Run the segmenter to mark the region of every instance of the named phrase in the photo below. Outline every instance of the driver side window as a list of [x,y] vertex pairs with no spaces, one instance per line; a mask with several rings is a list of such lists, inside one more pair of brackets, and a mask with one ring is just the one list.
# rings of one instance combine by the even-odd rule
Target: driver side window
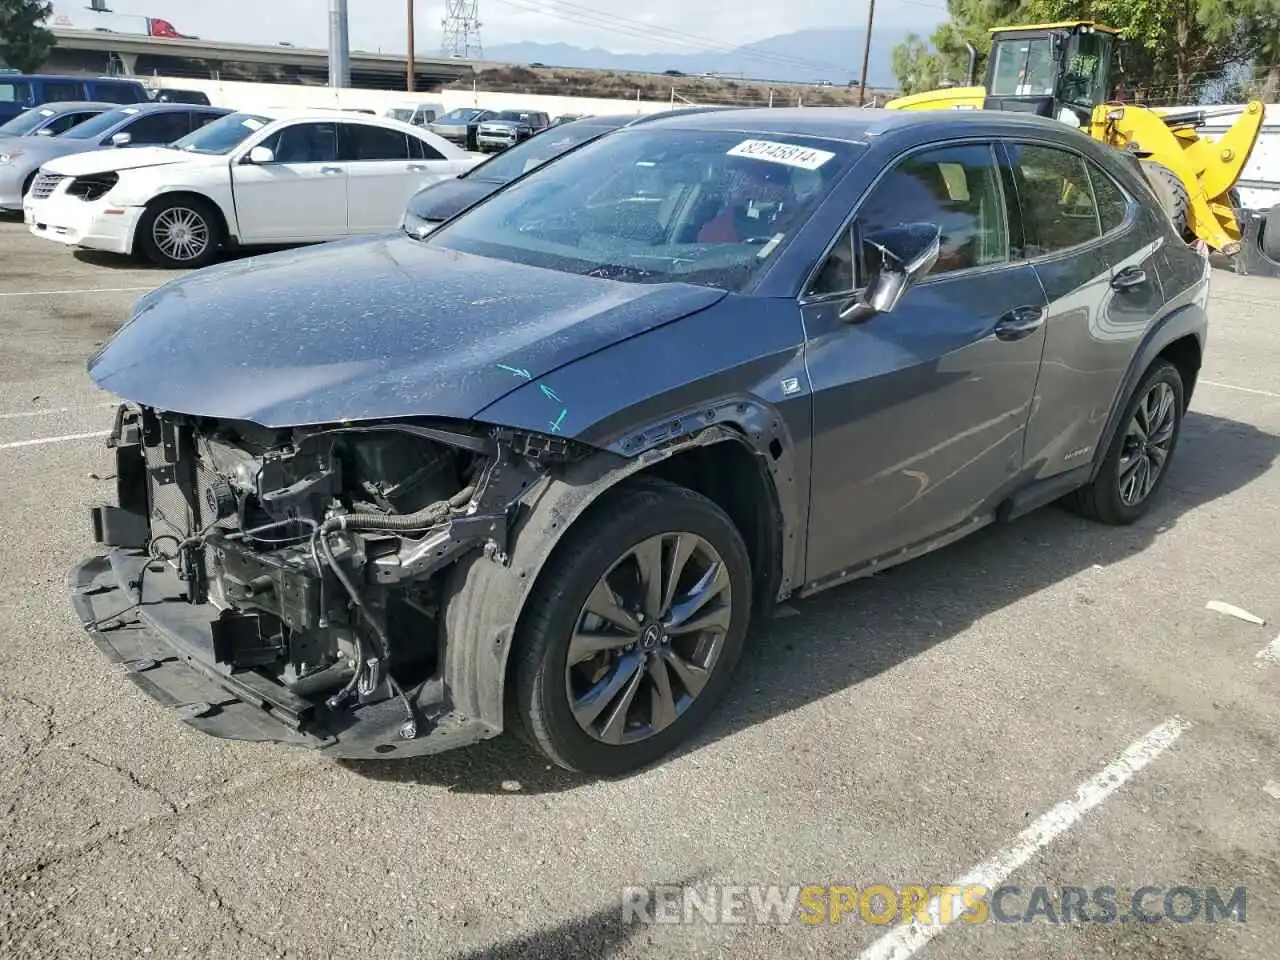
[[823,296],[854,291],[866,279],[863,264],[874,263],[875,250],[864,242],[879,232],[914,223],[931,223],[941,230],[941,253],[929,276],[1009,262],[1011,255],[1001,176],[992,145],[976,144],[930,149],[915,153],[900,161],[880,179],[860,205],[856,219],[859,233],[864,241],[862,251],[854,250],[853,230],[834,247],[807,295]]

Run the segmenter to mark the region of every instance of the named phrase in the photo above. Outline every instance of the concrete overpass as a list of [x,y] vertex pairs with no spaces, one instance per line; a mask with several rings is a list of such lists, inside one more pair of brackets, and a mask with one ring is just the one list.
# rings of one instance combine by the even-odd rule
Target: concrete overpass
[[[328,50],[277,45],[233,43],[186,38],[163,38],[107,31],[54,27],[58,45],[50,59],[49,66],[75,67],[100,61],[103,65],[115,58],[129,75],[149,75],[154,72],[170,76],[193,75],[205,64],[203,79],[233,79],[256,70],[303,79],[328,79]],[[351,51],[352,86],[376,89],[406,89],[406,57],[399,55]],[[415,58],[415,90],[422,91],[472,75],[478,63],[454,58],[419,56]],[[175,66],[187,63],[185,72]]]

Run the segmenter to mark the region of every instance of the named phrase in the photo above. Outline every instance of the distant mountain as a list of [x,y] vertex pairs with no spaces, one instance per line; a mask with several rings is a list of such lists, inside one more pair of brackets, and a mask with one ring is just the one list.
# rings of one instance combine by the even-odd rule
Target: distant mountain
[[[599,48],[587,49],[567,44],[524,42],[485,47],[485,60],[554,66],[662,73],[669,69],[692,75],[710,73],[784,82],[817,82],[825,80],[837,84],[859,80],[865,35],[862,29],[836,28],[824,30],[805,30],[765,39],[727,51],[631,54],[617,53]],[[907,31],[885,28],[874,31],[868,81],[871,86],[894,87],[891,49],[905,38]]]

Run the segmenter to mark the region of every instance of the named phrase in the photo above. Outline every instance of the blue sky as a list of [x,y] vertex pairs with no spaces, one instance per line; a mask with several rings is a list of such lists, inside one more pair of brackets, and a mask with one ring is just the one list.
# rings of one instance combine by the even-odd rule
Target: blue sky
[[[632,0],[478,0],[485,45],[517,41],[564,42],[586,47],[597,46],[620,52],[694,52],[698,38],[712,38],[713,45],[738,44],[803,29],[864,25],[867,0],[696,0],[651,0],[641,5]],[[321,46],[326,43],[328,0],[107,0],[116,16],[151,16],[170,20],[178,30],[201,38]],[[403,52],[405,0],[348,0],[352,48]],[[887,0],[877,10],[877,23],[900,28],[907,25],[924,34],[946,16],[944,0]],[[438,48],[444,0],[416,0],[417,50],[428,54]],[[55,14],[71,15],[78,24],[95,19],[86,0],[54,0]],[[862,51],[850,51],[850,60],[859,60]],[[610,21],[611,16],[627,17],[631,22]]]

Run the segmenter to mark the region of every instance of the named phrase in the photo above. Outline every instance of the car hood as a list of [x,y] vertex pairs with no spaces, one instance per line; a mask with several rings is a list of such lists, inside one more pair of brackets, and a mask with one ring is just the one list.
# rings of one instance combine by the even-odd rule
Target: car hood
[[500,188],[501,183],[469,176],[464,178],[451,178],[432,184],[421,190],[411,198],[407,206],[409,212],[427,221],[438,222],[448,219],[460,211],[485,198]]
[[109,148],[97,148],[89,147],[87,151],[68,156],[63,156],[46,166],[50,172],[71,176],[80,176],[115,171],[120,171],[192,161],[198,159],[208,160],[208,157],[165,147]]
[[[275,427],[406,417],[470,418],[521,385],[595,351],[711,306],[725,296],[724,291],[684,284],[634,284],[570,274],[450,251],[397,233],[266,255],[196,272],[140,299],[133,317],[89,362],[89,375],[101,387],[126,400],[174,412],[225,419],[248,420]],[[569,407],[572,397],[556,398]]]

